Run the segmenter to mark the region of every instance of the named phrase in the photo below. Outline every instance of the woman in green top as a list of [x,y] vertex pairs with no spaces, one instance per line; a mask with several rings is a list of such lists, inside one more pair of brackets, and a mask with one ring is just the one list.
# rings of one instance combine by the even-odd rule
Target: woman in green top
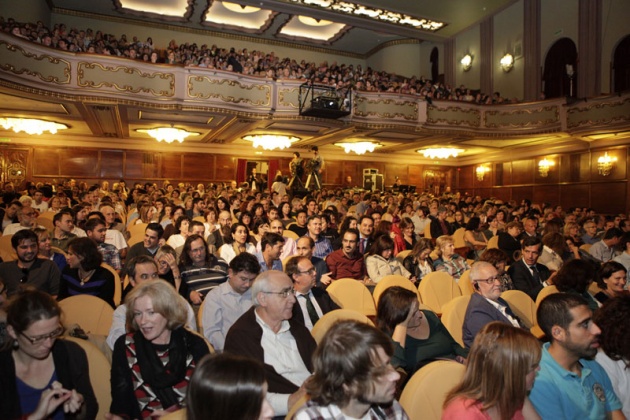
[[428,310],[420,310],[417,295],[409,290],[396,285],[385,290],[379,299],[377,313],[377,326],[392,338],[395,348],[391,363],[396,367],[401,367],[411,376],[415,371],[430,362],[440,359],[452,359],[463,363],[468,354],[468,350],[464,348],[455,341],[436,315]]

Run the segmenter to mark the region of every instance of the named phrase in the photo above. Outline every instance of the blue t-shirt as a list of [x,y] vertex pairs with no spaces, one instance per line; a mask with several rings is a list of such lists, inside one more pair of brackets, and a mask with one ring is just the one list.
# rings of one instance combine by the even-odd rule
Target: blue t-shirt
[[543,347],[540,369],[529,397],[536,410],[543,420],[548,419],[554,420],[567,419],[589,419],[596,420],[605,419],[608,412],[621,409],[622,405],[615,394],[609,377],[600,365],[593,360],[579,359],[582,366],[581,376],[568,371],[558,364],[549,353],[548,349],[550,344],[546,343]]
[[[32,387],[16,377],[17,392],[19,396],[21,409],[23,414],[29,414],[35,411],[39,403],[43,391],[51,387],[51,386],[57,379],[56,370],[52,376],[48,384],[43,389],[39,389]],[[65,418],[63,408],[61,404],[49,418],[56,420],[62,420]]]

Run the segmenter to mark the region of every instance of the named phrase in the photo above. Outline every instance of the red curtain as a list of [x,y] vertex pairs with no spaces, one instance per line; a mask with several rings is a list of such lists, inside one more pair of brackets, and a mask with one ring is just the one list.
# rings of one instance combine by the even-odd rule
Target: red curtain
[[246,180],[247,160],[245,159],[238,159],[237,164],[237,175],[236,177],[237,185],[241,186],[240,185]]

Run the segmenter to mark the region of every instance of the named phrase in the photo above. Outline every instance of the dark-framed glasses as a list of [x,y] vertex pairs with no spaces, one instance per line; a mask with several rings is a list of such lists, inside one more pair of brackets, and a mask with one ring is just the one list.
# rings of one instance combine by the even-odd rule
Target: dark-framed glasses
[[308,274],[312,275],[316,274],[316,269],[313,267],[309,269],[304,271],[298,271],[299,274]]
[[42,343],[48,339],[55,339],[59,337],[64,334],[65,328],[61,325],[51,333],[34,337],[30,337],[22,332],[19,333],[25,338],[33,345],[38,345]]
[[491,285],[496,281],[500,281],[501,280],[499,276],[497,275],[484,279],[478,279],[473,281],[480,283],[479,282],[485,283]]
[[285,289],[279,292],[264,291],[263,293],[268,294],[273,294],[281,296],[283,298],[287,298],[291,295],[295,293],[295,289],[293,288],[287,288],[289,289]]

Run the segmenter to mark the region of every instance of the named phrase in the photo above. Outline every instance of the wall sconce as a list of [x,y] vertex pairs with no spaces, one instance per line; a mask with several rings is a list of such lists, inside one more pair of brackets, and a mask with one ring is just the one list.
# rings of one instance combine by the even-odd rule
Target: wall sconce
[[597,163],[598,171],[600,175],[604,176],[608,176],[611,172],[614,167],[614,163],[617,161],[617,157],[610,157],[606,151],[604,155],[599,157]]
[[490,172],[490,168],[482,165],[480,165],[475,169],[476,175],[478,181],[483,181],[486,173]]
[[514,63],[514,58],[511,54],[507,53],[501,58],[500,63],[502,70],[507,73],[508,72],[512,70]]
[[554,162],[545,158],[543,158],[538,164],[539,173],[541,177],[547,177],[549,172],[550,168],[554,166],[555,164]]
[[469,71],[471,69],[472,65],[473,58],[472,57],[470,54],[466,54],[461,60],[460,62],[462,65],[465,72]]

